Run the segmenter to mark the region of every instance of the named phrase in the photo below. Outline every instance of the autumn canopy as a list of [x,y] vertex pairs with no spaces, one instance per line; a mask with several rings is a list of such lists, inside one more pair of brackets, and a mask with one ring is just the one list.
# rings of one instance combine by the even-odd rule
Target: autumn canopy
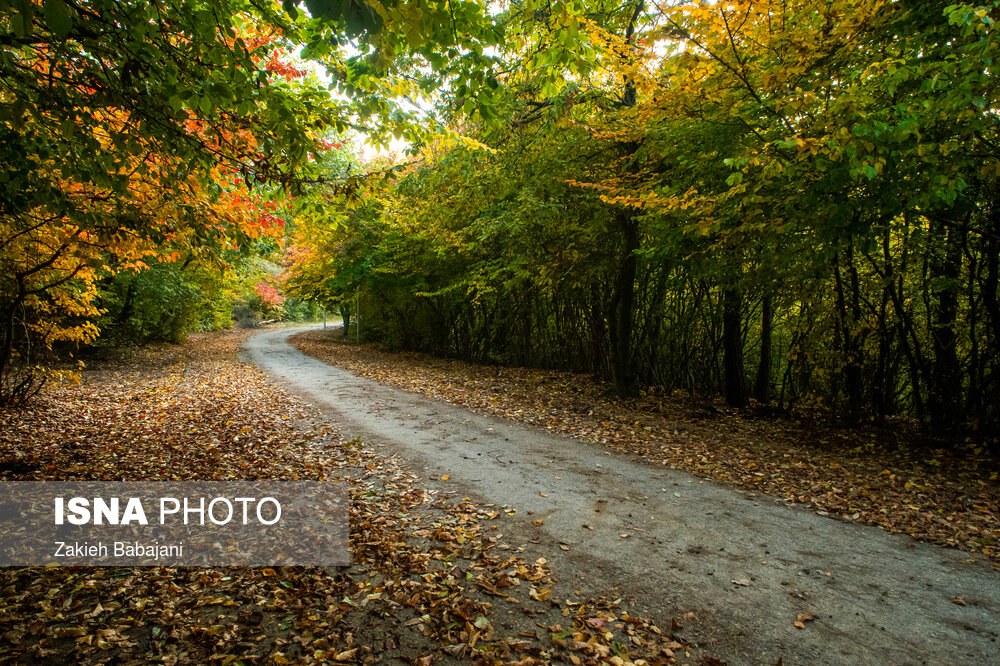
[[[522,364],[590,372],[612,381],[620,396],[655,385],[724,396],[734,406],[817,407],[856,421],[903,416],[941,427],[996,425],[1000,400],[997,191],[999,171],[995,79],[989,69],[998,51],[993,4],[872,0],[684,2],[498,2],[373,1],[130,3],[19,0],[7,4],[0,25],[0,149],[5,167],[0,185],[0,399],[29,395],[76,346],[106,339],[174,339],[189,330],[227,325],[231,317],[338,307],[347,320],[358,306],[369,339],[489,363]],[[355,146],[387,147],[392,137],[405,139],[413,158],[381,157],[364,163]]]
[[[267,561],[173,565],[163,531],[144,541],[158,561],[0,566],[0,661],[23,663],[330,663],[637,664],[990,662],[1000,625],[1000,202],[1000,0],[0,0],[0,489],[23,504],[56,509],[55,496],[36,502],[15,484],[39,481],[43,494],[64,492],[54,481],[209,481],[214,501],[269,496],[218,491],[218,482],[342,484],[350,517],[334,527],[343,547],[328,548],[310,535],[293,540],[339,557],[290,567],[284,547]],[[96,501],[122,492],[67,494],[65,532],[118,511]],[[33,527],[13,527],[19,504],[0,499],[0,537],[49,545]],[[77,512],[79,499],[93,500],[94,516]]]

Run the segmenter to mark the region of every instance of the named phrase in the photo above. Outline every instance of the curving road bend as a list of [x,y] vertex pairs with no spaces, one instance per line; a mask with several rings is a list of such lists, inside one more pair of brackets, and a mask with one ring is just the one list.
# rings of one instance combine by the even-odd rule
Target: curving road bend
[[[303,355],[287,339],[306,328],[272,330],[255,336],[244,345],[244,360],[257,364],[324,413],[346,439],[360,436],[366,445],[398,457],[417,473],[450,480],[425,480],[428,487],[516,509],[516,518],[505,522],[507,542],[526,546],[525,555],[545,556],[561,579],[555,594],[566,599],[572,590],[623,597],[666,627],[671,617],[693,610],[694,618],[685,621],[684,637],[730,663],[841,664],[1000,663],[1000,572],[965,553],[918,542],[874,528],[822,517],[805,509],[758,497],[677,471],[655,467],[580,441],[486,415],[376,383]],[[801,630],[794,626],[798,613],[812,613],[817,619]]]

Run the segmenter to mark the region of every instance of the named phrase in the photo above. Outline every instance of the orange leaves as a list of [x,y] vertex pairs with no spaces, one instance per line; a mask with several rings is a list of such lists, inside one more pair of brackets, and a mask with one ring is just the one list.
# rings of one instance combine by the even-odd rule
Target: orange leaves
[[799,629],[805,629],[805,623],[813,621],[817,619],[815,615],[811,613],[799,613],[795,622],[794,621],[794,626]]
[[157,262],[164,263],[175,263],[179,261],[181,256],[178,250],[167,254],[156,255]]
[[305,76],[306,71],[295,67],[285,60],[287,56],[284,49],[275,49],[270,55],[265,67],[266,71],[279,76],[285,79],[285,81],[291,81]]

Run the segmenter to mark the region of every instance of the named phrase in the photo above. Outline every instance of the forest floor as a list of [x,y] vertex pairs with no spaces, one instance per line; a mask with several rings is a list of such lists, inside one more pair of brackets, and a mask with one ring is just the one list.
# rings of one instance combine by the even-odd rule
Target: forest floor
[[[411,389],[404,391],[350,374],[297,352],[287,341],[292,329],[195,334],[183,345],[110,352],[89,359],[80,386],[53,386],[24,410],[0,410],[0,480],[342,479],[351,486],[351,565],[346,568],[0,568],[0,663],[414,663],[722,663],[987,663],[994,660],[1000,634],[1000,575],[975,554],[936,547],[816,513],[835,514],[837,505],[777,501],[759,484],[742,493],[680,471],[687,463],[681,453],[650,456],[637,447],[661,420],[675,448],[702,432],[721,448],[733,437],[758,438],[755,423],[698,403],[643,418],[631,416],[636,407],[606,399],[587,377],[470,366],[318,340],[309,332],[298,343],[342,366]],[[931,451],[942,468],[962,470],[966,502],[996,502],[996,489],[982,460],[968,467]],[[900,466],[886,474],[926,487],[936,479]],[[736,469],[771,470],[765,448],[759,462],[746,453]],[[690,463],[705,478],[722,463],[706,454]],[[773,465],[785,477],[798,477],[799,459],[789,456]],[[553,430],[600,427],[580,441],[541,428]],[[935,473],[931,459],[900,451],[901,458]],[[268,368],[271,375],[237,358],[242,344],[244,357]],[[845,444],[838,466],[852,463]],[[801,478],[827,479],[814,470]],[[971,539],[953,543],[972,550]],[[522,426],[506,416],[537,423]]]
[[355,441],[343,441],[335,421],[293,397],[260,370],[238,360],[238,347],[259,330],[192,335],[185,344],[105,352],[89,360],[80,385],[52,386],[25,408],[0,410],[0,480],[269,480],[342,479],[351,486],[351,566],[337,569],[293,567],[265,568],[69,567],[0,569],[0,663],[190,663],[195,664],[396,662],[417,664],[516,661],[527,665],[561,659],[568,663],[706,661],[705,653],[678,634],[682,616],[660,629],[615,598],[550,598],[555,574],[543,557],[528,559],[502,535],[512,518],[504,508],[471,501],[429,487],[404,468]]
[[[563,374],[486,368],[344,344],[312,332],[296,338],[298,345],[330,362],[357,370],[357,375],[303,354],[289,343],[290,331],[275,331],[247,341],[247,355],[339,423],[344,436],[353,436],[419,474],[431,489],[501,505],[512,518],[502,529],[528,560],[544,555],[555,576],[551,599],[569,600],[572,595],[618,597],[715,657],[734,663],[977,663],[993,661],[1000,637],[1000,576],[988,559],[990,543],[985,554],[940,547],[861,524],[862,511],[887,515],[902,512],[900,494],[939,516],[974,516],[963,522],[991,535],[997,526],[986,504],[997,499],[984,452],[968,449],[969,468],[935,450],[878,457],[879,446],[794,443],[807,429],[797,425],[744,420],[717,407],[662,400],[659,415],[646,403],[622,404],[606,399],[588,378]],[[927,492],[940,493],[919,465],[933,474],[940,465],[961,478],[943,486],[966,501],[938,506]],[[682,471],[688,465],[698,472],[725,471],[729,487]],[[888,515],[886,523],[899,529],[907,520]],[[838,506],[850,511],[842,521],[831,517]],[[585,435],[574,439],[538,426]],[[746,473],[750,489],[733,489]],[[833,442],[845,436],[834,431],[825,434]],[[974,546],[969,540],[954,539],[954,545]]]

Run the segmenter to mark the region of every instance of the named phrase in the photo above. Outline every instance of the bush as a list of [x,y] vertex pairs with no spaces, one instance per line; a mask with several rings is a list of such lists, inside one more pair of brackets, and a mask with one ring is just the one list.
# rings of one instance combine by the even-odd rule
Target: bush
[[317,303],[286,296],[282,304],[283,320],[293,322],[307,322],[320,320],[322,317],[323,308]]
[[189,332],[203,328],[207,324],[214,324],[215,318],[208,297],[194,278],[175,264],[159,264],[143,272],[118,274],[112,279],[110,287],[102,293],[101,306],[107,312],[100,322],[103,339],[118,343],[141,343],[157,340],[180,343]]
[[262,319],[263,306],[258,295],[253,294],[244,297],[237,302],[232,311],[232,317],[236,324],[242,328],[257,328],[261,325]]

